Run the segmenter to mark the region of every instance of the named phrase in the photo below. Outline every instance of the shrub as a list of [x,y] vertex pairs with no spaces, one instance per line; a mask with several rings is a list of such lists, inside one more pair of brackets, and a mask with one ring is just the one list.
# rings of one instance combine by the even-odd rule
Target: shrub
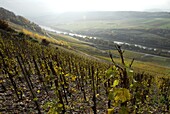
[[10,29],[9,28],[8,23],[3,20],[0,20],[0,28],[4,30]]
[[45,39],[42,39],[42,40],[41,44],[47,46],[51,43]]
[[15,32],[15,29],[14,31],[11,27],[10,28],[8,24],[5,20],[1,20],[0,18],[0,29],[7,30],[5,31]]

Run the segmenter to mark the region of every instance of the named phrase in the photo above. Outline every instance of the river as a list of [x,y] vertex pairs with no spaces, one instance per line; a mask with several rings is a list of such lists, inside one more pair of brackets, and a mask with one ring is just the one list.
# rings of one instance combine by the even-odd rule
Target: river
[[[42,24],[40,27],[45,30],[52,32],[54,32],[58,34],[63,34],[68,35],[74,37],[87,38],[87,37],[91,39],[96,39],[98,38],[94,37],[83,35],[78,34],[69,32],[65,32],[56,30],[46,26],[42,26]],[[140,45],[136,44],[127,43],[127,42],[114,41],[115,44],[119,44],[122,45],[123,44],[124,45],[133,46],[146,50],[150,50],[157,51],[158,49],[157,48],[153,48]],[[165,53],[169,53],[170,55],[170,50],[160,50]]]

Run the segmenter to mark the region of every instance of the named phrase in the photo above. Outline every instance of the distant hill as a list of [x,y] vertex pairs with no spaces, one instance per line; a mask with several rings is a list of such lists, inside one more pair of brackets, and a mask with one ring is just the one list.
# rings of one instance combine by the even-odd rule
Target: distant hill
[[43,30],[36,24],[21,16],[16,15],[12,12],[5,9],[1,7],[0,8],[0,19],[3,20],[7,21],[16,25],[18,25],[28,30],[30,30],[34,32],[37,32],[44,35],[45,34]]
[[43,24],[50,25],[63,23],[67,22],[84,21],[82,20],[89,21],[99,21],[97,20],[103,21],[108,20],[106,21],[114,20],[118,20],[135,19],[144,19],[161,18],[170,18],[170,13],[168,12],[146,12],[128,11],[98,11],[94,12],[69,12],[53,15],[43,16],[43,19],[42,17],[36,18],[36,22]]

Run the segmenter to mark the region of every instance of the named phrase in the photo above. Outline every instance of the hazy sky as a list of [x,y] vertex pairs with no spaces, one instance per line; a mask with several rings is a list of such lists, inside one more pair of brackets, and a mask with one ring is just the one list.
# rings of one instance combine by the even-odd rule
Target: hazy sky
[[77,11],[143,11],[151,9],[166,11],[170,11],[170,10],[167,9],[170,9],[170,0],[0,0],[0,7],[3,7],[8,9],[18,14],[26,16],[37,15],[42,15],[46,14],[50,12],[53,13],[58,12]]

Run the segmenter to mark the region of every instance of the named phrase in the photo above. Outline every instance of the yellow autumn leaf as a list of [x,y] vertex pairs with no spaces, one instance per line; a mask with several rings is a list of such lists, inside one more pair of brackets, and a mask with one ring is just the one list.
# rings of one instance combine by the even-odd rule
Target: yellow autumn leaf
[[3,83],[3,80],[0,80],[0,83]]
[[66,77],[70,75],[69,73],[65,75]]
[[76,76],[72,76],[72,81],[75,81],[76,80]]
[[96,98],[99,97],[99,94],[96,94]]
[[131,99],[131,95],[128,89],[124,88],[117,88],[115,89],[114,90],[114,99],[117,103],[119,101],[123,102],[127,101]]
[[108,114],[113,114],[114,113],[114,109],[108,109]]
[[37,89],[37,93],[40,93],[42,91],[38,90]]

